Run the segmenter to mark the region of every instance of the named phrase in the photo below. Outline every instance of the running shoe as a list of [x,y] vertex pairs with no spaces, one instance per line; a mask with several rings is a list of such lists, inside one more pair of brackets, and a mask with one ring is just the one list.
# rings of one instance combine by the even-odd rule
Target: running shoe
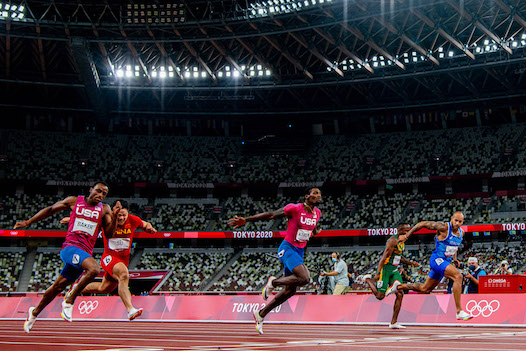
[[398,291],[397,287],[402,284],[397,280],[396,280],[391,287],[388,288],[385,294],[385,296],[387,296],[394,293]]
[[271,294],[274,289],[272,282],[277,278],[274,276],[270,276],[265,286],[262,291],[262,296],[265,301],[266,301]]
[[470,319],[474,317],[473,316],[466,312],[462,310],[460,312],[456,314],[456,319],[459,320],[463,320],[465,321]]
[[263,333],[263,328],[262,330],[264,318],[262,318],[259,314],[259,310],[255,310],[253,311],[253,315],[256,325],[256,329],[258,332],[258,333],[262,335]]
[[37,318],[33,314],[33,309],[34,311],[35,307],[30,307],[28,311],[28,316],[25,323],[24,324],[24,331],[27,333],[29,333],[33,326]]
[[390,323],[389,326],[390,329],[406,329],[406,327],[402,325],[398,322],[397,322],[393,324]]
[[138,317],[142,315],[143,312],[143,308],[138,309],[134,308],[132,308],[132,309],[128,311],[128,319],[131,321]]
[[72,314],[74,305],[66,303],[66,301],[63,301],[62,304],[62,308],[61,317],[65,320],[69,322],[72,322]]

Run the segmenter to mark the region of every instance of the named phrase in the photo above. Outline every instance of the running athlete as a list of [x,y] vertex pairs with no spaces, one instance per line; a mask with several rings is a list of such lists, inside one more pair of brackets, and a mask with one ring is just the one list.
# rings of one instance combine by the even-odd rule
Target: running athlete
[[[128,207],[128,202],[124,200],[117,200],[113,206],[114,210],[118,206],[121,208],[117,215],[117,227],[114,232],[113,236],[103,235],[104,241],[104,253],[101,259],[101,267],[105,272],[102,282],[92,282],[83,289],[81,293],[86,294],[92,293],[99,294],[106,294],[112,292],[117,286],[119,295],[128,312],[128,318],[130,321],[140,316],[144,312],[142,308],[138,309],[133,306],[131,302],[131,294],[129,290],[129,275],[128,268],[132,241],[134,232],[138,228],[152,234],[157,232],[150,223],[143,221],[140,217],[129,214]],[[60,223],[68,223],[70,219],[66,217]],[[77,285],[73,284],[72,289]]]
[[[459,320],[468,320],[474,317],[461,309],[461,301],[462,275],[455,266],[461,266],[457,258],[458,249],[463,240],[464,232],[461,227],[464,221],[464,216],[462,212],[458,211],[453,214],[450,222],[446,223],[425,221],[420,222],[411,229],[407,234],[399,236],[399,243],[403,243],[415,232],[423,228],[431,229],[437,231],[435,238],[435,247],[430,259],[430,273],[424,284],[419,283],[409,284],[395,284],[387,291],[404,291],[413,290],[428,294],[436,287],[444,276],[453,281],[453,293],[457,311],[456,318]],[[451,264],[453,260],[455,265]]]
[[303,262],[304,249],[311,237],[320,233],[322,231],[316,226],[321,216],[321,211],[315,205],[321,201],[321,191],[317,188],[307,188],[304,193],[305,202],[298,204],[289,204],[282,208],[275,211],[269,211],[245,218],[236,216],[229,220],[228,224],[237,228],[249,222],[256,221],[266,221],[278,218],[288,217],[287,232],[285,238],[278,249],[278,257],[285,267],[285,276],[278,278],[270,276],[262,292],[263,299],[267,300],[274,288],[281,286],[286,286],[265,307],[259,310],[254,310],[253,314],[256,324],[256,328],[259,333],[263,335],[263,322],[266,315],[272,310],[283,303],[295,294],[297,287],[307,285],[310,281],[310,277],[309,272]]
[[24,325],[25,332],[29,333],[39,314],[64,288],[73,283],[84,271],[84,275],[79,282],[77,288],[72,290],[68,297],[62,303],[62,318],[69,322],[72,321],[73,304],[79,292],[91,282],[100,273],[100,267],[91,255],[101,227],[108,233],[113,234],[117,223],[116,218],[120,208],[116,207],[113,212],[113,220],[110,207],[102,202],[108,193],[109,187],[105,182],[96,182],[90,189],[89,197],[71,196],[43,209],[28,220],[16,223],[14,229],[20,229],[25,228],[34,223],[42,220],[60,211],[71,210],[72,212],[67,234],[60,253],[64,266],[55,282],[46,291],[37,307],[29,307],[28,317]]
[[[362,278],[368,285],[377,299],[381,300],[387,295],[386,292],[394,283],[402,284],[402,277],[398,269],[399,264],[402,263],[416,267],[420,265],[419,263],[407,260],[402,256],[405,244],[397,242],[399,235],[404,235],[412,228],[407,224],[400,224],[397,228],[397,234],[391,236],[388,240],[384,251],[377,268],[377,273],[372,279],[369,273]],[[396,294],[392,319],[389,328],[394,329],[404,329],[407,328],[396,321],[400,311],[403,298],[403,292],[391,290],[391,292]]]

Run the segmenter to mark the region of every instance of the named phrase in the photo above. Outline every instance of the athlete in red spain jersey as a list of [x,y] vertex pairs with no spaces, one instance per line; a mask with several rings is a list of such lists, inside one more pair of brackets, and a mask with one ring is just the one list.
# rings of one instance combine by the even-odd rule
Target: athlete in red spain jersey
[[[92,282],[81,291],[87,294],[91,293],[102,294],[110,293],[117,287],[120,296],[128,312],[128,317],[130,321],[140,316],[144,312],[142,308],[138,309],[133,306],[131,302],[131,294],[129,290],[129,275],[128,268],[134,231],[139,227],[149,233],[157,233],[150,223],[144,221],[137,216],[129,214],[128,209],[128,202],[124,200],[119,200],[114,203],[114,208],[117,206],[121,208],[117,215],[117,226],[112,236],[104,234],[104,253],[101,259],[101,267],[106,272],[103,278],[102,282]],[[60,222],[65,223],[69,220],[65,218]]]
[[71,322],[74,301],[80,291],[90,283],[100,272],[100,267],[92,256],[92,252],[99,232],[101,228],[107,233],[113,234],[117,224],[116,215],[121,209],[118,205],[114,210],[114,218],[112,219],[110,207],[102,202],[108,193],[109,189],[107,184],[103,182],[96,182],[90,189],[89,197],[79,196],[71,196],[43,209],[28,220],[16,223],[14,229],[22,229],[27,227],[31,224],[42,220],[60,211],[70,209],[72,213],[67,235],[61,251],[60,256],[65,265],[53,285],[47,289],[37,307],[30,307],[27,320],[24,324],[24,330],[28,333],[32,328],[39,313],[61,292],[69,285],[73,283],[84,271],[84,275],[79,282],[76,289],[72,289],[62,304],[62,318]]

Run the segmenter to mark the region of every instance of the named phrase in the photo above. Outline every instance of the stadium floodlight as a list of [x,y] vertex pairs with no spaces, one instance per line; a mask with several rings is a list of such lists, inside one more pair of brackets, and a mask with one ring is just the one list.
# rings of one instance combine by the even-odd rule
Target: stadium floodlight
[[156,71],[152,71],[151,76],[154,78],[158,77],[157,76],[157,72]]
[[224,74],[223,73],[222,71],[219,71],[217,74],[218,77],[221,78],[222,78]]
[[175,72],[171,71],[169,72],[168,73],[168,77],[173,78],[174,77],[174,73]]
[[199,72],[193,72],[193,76],[194,78],[198,78],[199,74]]
[[124,75],[124,71],[122,69],[118,69],[116,73],[117,77],[123,77]]
[[449,57],[453,57],[454,56],[454,52],[453,51],[449,51],[448,55]]
[[201,78],[206,78],[207,77],[207,73],[203,71],[201,73]]
[[190,78],[191,74],[191,73],[187,71],[184,73],[184,77],[186,78]]
[[266,70],[266,72],[265,70],[266,76],[270,76],[271,75],[271,71],[270,70]]
[[132,78],[132,72],[128,70],[126,72],[126,77],[130,78],[131,76]]
[[9,10],[10,9],[10,5],[9,4],[5,4],[4,6],[4,10]]
[[236,70],[235,70],[233,74],[234,79],[235,78],[238,78],[240,76],[240,72]]
[[161,70],[159,74],[160,78],[163,79],[167,77],[165,76],[167,76],[165,71],[163,70]]
[[487,39],[485,40],[484,41],[484,45],[489,45],[489,40]]

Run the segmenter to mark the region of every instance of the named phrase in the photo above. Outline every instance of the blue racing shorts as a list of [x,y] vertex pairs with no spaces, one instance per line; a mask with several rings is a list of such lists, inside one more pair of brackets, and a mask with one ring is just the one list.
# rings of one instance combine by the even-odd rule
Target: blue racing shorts
[[283,264],[285,268],[284,267],[285,275],[287,276],[292,274],[293,269],[300,265],[304,265],[303,258],[304,252],[304,248],[299,248],[295,246],[284,240],[281,244],[278,249],[278,257]]
[[60,251],[60,256],[62,260],[65,264],[63,268],[60,273],[63,277],[72,282],[76,281],[83,271],[81,267],[83,261],[87,258],[92,256],[85,251],[77,247],[73,246],[67,246]]
[[436,255],[432,255],[430,259],[430,269],[431,269],[428,275],[431,278],[436,280],[441,281],[444,276],[445,271],[447,266],[451,263],[451,259],[447,259],[443,257],[440,257]]

